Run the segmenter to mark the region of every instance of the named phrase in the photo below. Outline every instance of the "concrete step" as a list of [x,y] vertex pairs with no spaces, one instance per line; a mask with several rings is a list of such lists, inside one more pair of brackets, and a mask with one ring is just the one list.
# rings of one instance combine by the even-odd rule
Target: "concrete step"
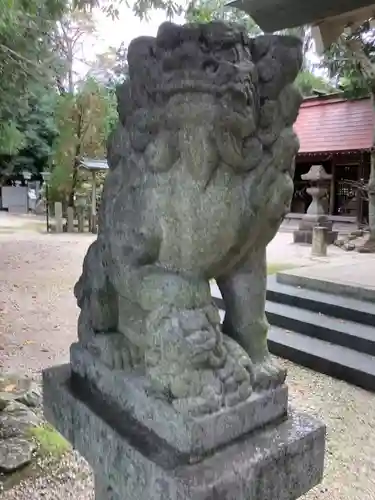
[[371,302],[375,308],[375,288],[359,284],[340,283],[332,280],[307,276],[297,270],[295,273],[286,271],[277,273],[277,282],[281,284],[288,285],[314,291],[349,297],[359,300]]
[[275,302],[308,310],[313,312],[330,316],[341,319],[375,327],[375,304],[349,297],[330,293],[312,290],[305,288],[288,285],[278,282],[275,276],[269,276],[267,283],[267,299],[272,302]]
[[[375,391],[375,329],[374,324],[375,308],[373,304],[345,296],[334,295],[329,293],[295,287],[279,283],[271,276],[268,281],[266,312],[271,326],[268,338],[270,352],[322,373],[341,379],[368,390]],[[213,284],[211,291],[214,301],[219,308],[222,320],[224,316],[224,303],[217,287]]]
[[278,327],[300,333],[303,335],[315,338],[375,356],[375,328],[350,321],[342,320],[336,318],[297,307],[267,301],[266,306],[266,313],[269,323]]
[[269,331],[268,344],[271,353],[330,376],[337,378],[371,391],[375,391],[375,357],[370,355],[355,351],[342,346],[333,344],[319,339],[306,336],[299,333],[288,331],[272,326]]

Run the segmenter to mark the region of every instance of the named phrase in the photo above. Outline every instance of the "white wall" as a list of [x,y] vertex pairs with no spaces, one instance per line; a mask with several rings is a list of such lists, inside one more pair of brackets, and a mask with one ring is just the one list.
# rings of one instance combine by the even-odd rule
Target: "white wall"
[[26,213],[28,212],[28,193],[27,187],[19,186],[20,187],[10,186],[4,186],[1,188],[2,208],[9,209],[9,212]]

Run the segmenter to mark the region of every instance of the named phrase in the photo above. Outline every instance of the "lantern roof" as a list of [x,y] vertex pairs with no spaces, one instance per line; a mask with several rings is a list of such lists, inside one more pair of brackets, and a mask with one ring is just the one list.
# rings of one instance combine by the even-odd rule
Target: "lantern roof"
[[83,158],[80,163],[80,167],[86,169],[86,170],[97,171],[103,171],[109,169],[108,165],[107,160],[103,159]]

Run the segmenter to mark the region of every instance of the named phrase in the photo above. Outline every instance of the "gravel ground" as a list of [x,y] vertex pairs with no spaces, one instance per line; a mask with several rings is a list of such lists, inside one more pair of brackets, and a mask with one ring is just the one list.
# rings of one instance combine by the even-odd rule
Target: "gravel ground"
[[[80,272],[83,256],[92,237],[88,235],[46,235],[30,232],[0,232],[0,356],[0,370],[15,371],[39,378],[41,368],[68,360],[68,347],[76,336],[77,309],[71,289]],[[322,419],[328,427],[328,442],[325,477],[323,483],[303,497],[303,500],[375,500],[375,395],[284,361],[289,370],[290,403],[302,410],[306,410]],[[75,452],[67,455],[57,468],[44,463],[45,472],[40,478],[27,480],[2,495],[3,500],[90,500],[94,498],[91,472],[86,463]]]

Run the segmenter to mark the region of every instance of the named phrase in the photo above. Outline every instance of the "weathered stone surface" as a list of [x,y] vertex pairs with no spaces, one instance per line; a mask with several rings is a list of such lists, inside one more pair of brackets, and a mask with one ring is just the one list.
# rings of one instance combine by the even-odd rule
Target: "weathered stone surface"
[[35,444],[24,439],[14,437],[6,440],[0,440],[0,471],[6,473],[10,473],[28,464],[32,460],[33,452],[35,449]]
[[29,390],[22,395],[16,398],[16,402],[17,401],[25,405],[30,408],[37,408],[41,406],[42,404],[42,393],[41,388],[37,383],[33,382],[32,382],[29,388]]
[[24,395],[28,393],[30,389],[32,384],[31,380],[19,376],[15,374],[0,374],[0,410],[6,406],[10,401],[13,401],[23,397]]
[[322,257],[327,255],[327,233],[328,231],[326,227],[317,226],[313,228],[313,232],[312,245],[311,252],[313,256],[320,256]]
[[111,487],[107,485],[103,479],[96,475],[95,480],[95,500],[118,500],[119,498],[118,496]]
[[342,247],[345,245],[346,241],[346,239],[341,237],[342,238],[338,238],[334,241],[334,245],[341,248]]
[[[293,239],[294,243],[307,244],[311,245],[312,243],[313,235],[312,237],[313,232],[313,228],[317,222],[313,222],[309,223],[309,228],[295,230],[293,233]],[[329,224],[328,231],[326,235],[327,243],[328,245],[332,244],[336,241],[338,233],[335,231],[331,231],[329,228],[331,225]],[[321,222],[318,223],[321,224]]]
[[55,232],[58,233],[62,233],[63,231],[63,218],[62,203],[60,202],[55,202],[54,205],[55,225]]
[[31,407],[36,407],[41,405],[42,401],[42,396],[40,387],[32,380],[21,376],[17,374],[0,374],[0,412],[10,401],[17,401]]
[[346,242],[343,247],[346,251],[353,251],[357,248],[356,247],[355,243],[348,241],[350,242]]
[[367,244],[366,238],[367,236],[365,231],[361,230],[355,230],[350,233],[344,237],[338,239],[333,243],[339,247],[346,251],[352,251],[356,250],[360,252],[362,251],[363,246]]
[[[64,366],[44,371],[44,383],[47,415],[49,419],[66,438],[89,460],[101,485],[97,493],[97,500],[121,500],[127,498],[141,500],[207,500],[211,499],[230,500],[294,500],[318,483],[322,477],[324,453],[324,426],[309,417],[290,411],[287,419],[253,433],[194,464],[186,464],[177,456],[172,455],[166,443],[159,440],[151,433],[134,432],[134,427],[118,430],[110,412],[93,409],[88,402],[77,398],[70,389],[70,367]],[[113,491],[107,491],[106,483]]]
[[[299,146],[293,127],[302,98],[292,85],[302,62],[301,43],[297,38],[269,35],[252,40],[242,28],[213,23],[179,26],[169,23],[161,24],[156,38],[144,37],[133,40],[128,49],[129,77],[118,91],[119,123],[109,143],[108,158],[110,170],[106,179],[100,211],[98,236],[85,257],[82,275],[75,288],[80,314],[78,329],[79,340],[85,348],[99,334],[114,335],[121,346],[121,353],[112,353],[102,343],[103,362],[120,363],[123,370],[144,372],[154,391],[167,398],[174,408],[186,415],[205,415],[245,401],[253,391],[264,390],[284,384],[285,372],[271,362],[266,341],[268,326],[264,312],[266,280],[265,247],[276,233],[289,206],[293,190],[293,160]],[[218,312],[211,299],[209,285],[210,278],[216,278],[226,306],[226,316],[222,329]]]
[[13,401],[6,406],[4,410],[0,412],[0,439],[7,439],[13,437],[22,436],[35,426],[40,425],[40,419],[27,407],[21,403]]
[[70,232],[74,232],[74,208],[72,207],[67,207],[67,232],[72,233]]
[[31,428],[40,425],[40,418],[28,407],[35,407],[41,405],[41,392],[37,384],[31,380],[15,374],[0,374],[0,471],[6,473],[11,473],[26,464],[31,460],[33,451],[35,447],[33,443],[29,441]]
[[168,443],[172,447],[194,459],[270,422],[286,415],[287,409],[288,391],[285,385],[267,391],[255,392],[246,400],[233,407],[224,408],[220,411],[197,418],[182,415],[171,406],[167,400],[156,397],[150,392],[146,378],[136,374],[125,374],[120,370],[111,370],[101,363],[100,359],[83,349],[77,344],[73,344],[71,350],[71,369],[82,378],[78,383],[88,395],[91,388],[91,396],[94,400],[96,395],[100,393],[100,400],[106,400],[107,409],[121,421],[121,415],[127,413],[135,420],[143,425],[149,432],[153,432]]

